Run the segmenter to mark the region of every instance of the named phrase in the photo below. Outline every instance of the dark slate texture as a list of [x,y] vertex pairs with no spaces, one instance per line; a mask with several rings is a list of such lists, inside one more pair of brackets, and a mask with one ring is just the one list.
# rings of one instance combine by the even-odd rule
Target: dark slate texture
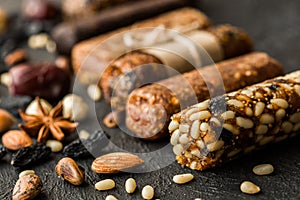
[[[99,175],[93,173],[89,169],[93,159],[77,160],[87,171],[88,179],[83,186],[75,187],[59,179],[55,173],[54,169],[57,162],[62,156],[61,154],[52,155],[52,159],[45,163],[32,167],[42,179],[44,184],[42,193],[37,199],[43,200],[48,199],[66,199],[70,200],[93,199],[105,199],[105,195],[112,194],[121,199],[141,199],[141,190],[144,185],[151,184],[155,189],[155,198],[166,199],[191,199],[200,198],[204,200],[215,199],[263,199],[276,199],[280,200],[289,199],[300,199],[300,152],[299,148],[300,137],[271,146],[266,149],[225,164],[221,167],[202,172],[198,172],[187,169],[183,169],[176,162],[164,168],[150,173],[137,174]],[[280,61],[285,67],[286,73],[299,68],[300,59],[299,55],[300,51],[300,4],[298,0],[263,0],[203,0],[199,0],[196,5],[202,10],[216,23],[230,23],[243,28],[250,33],[255,43],[256,50],[265,51]],[[164,142],[156,144],[137,140],[124,134],[118,129],[106,129],[112,140],[118,146],[134,152],[147,152],[160,147]],[[19,171],[8,164],[10,159],[8,154],[0,163],[0,200],[11,199],[12,190],[17,179]],[[251,196],[240,192],[239,185],[244,180],[252,181],[260,186],[263,191],[259,194]],[[107,192],[96,191],[93,186],[95,182],[108,177],[114,179],[117,185],[115,189]],[[262,163],[272,163],[276,171],[270,176],[257,176],[252,173],[252,167]],[[195,174],[195,180],[185,185],[179,186],[172,182],[173,175],[180,173],[190,173]],[[138,186],[137,191],[132,195],[125,194],[124,183],[129,176],[136,179]],[[99,118],[109,111],[103,102],[96,106],[100,112]],[[5,89],[0,86],[0,98],[6,93]]]

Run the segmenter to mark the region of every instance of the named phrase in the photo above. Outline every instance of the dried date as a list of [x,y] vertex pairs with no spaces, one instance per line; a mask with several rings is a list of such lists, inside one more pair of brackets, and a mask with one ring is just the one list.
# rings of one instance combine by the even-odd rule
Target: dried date
[[104,131],[96,131],[90,135],[90,137],[86,139],[77,139],[72,142],[68,145],[64,147],[63,152],[64,155],[74,158],[82,158],[91,157],[93,153],[97,153],[96,150],[98,151],[105,147],[108,143],[109,136],[106,135]]
[[0,143],[0,159],[1,159],[5,156],[7,152],[6,148],[2,145]]
[[39,143],[36,144],[28,147],[26,147],[21,149],[16,152],[12,155],[11,165],[15,167],[22,167],[30,165],[37,162],[45,159],[49,157],[51,153],[51,148],[46,146],[46,145]]

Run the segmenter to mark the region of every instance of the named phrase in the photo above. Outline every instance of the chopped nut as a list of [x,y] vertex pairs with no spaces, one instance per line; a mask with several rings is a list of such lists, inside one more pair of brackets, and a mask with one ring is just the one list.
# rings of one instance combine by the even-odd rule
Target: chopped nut
[[107,179],[100,181],[95,184],[95,188],[98,190],[103,191],[113,189],[115,186],[115,182],[111,179]]
[[72,158],[65,157],[67,158],[62,158],[57,164],[55,168],[57,174],[65,180],[69,182],[74,185],[81,185],[84,181],[84,172]]
[[178,184],[184,184],[191,181],[192,179],[193,181],[194,176],[191,174],[179,174],[181,175],[176,175],[173,177],[173,181]]
[[154,196],[154,190],[152,186],[148,185],[146,185],[142,190],[142,197],[147,200],[152,199]]
[[125,188],[126,192],[130,194],[133,193],[134,193],[134,192],[136,188],[136,181],[132,178],[130,178],[126,180],[125,184]]
[[35,174],[35,171],[33,170],[24,170],[26,171],[22,171],[19,175],[19,178],[23,176],[30,175],[31,174]]
[[272,173],[273,173],[274,169],[274,167],[270,164],[260,164],[262,165],[258,165],[253,168],[253,172],[257,175],[268,175]]
[[243,193],[250,194],[255,194],[259,192],[260,192],[260,187],[259,187],[253,183],[249,181],[245,181],[240,185],[240,189]]

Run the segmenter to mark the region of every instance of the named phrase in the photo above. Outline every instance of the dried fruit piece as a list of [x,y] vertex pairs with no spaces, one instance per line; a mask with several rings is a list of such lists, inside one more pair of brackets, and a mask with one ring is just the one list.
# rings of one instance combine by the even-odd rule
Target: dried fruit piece
[[178,184],[184,184],[192,180],[193,180],[194,176],[191,174],[178,174],[180,175],[176,175],[173,177],[173,181]]
[[0,109],[0,132],[3,132],[8,130],[16,121],[16,120],[10,113],[3,109]]
[[16,167],[24,167],[42,160],[48,158],[51,153],[51,149],[45,145],[40,143],[34,145],[20,149],[12,155],[11,165],[12,165]]
[[260,192],[260,187],[259,187],[253,183],[249,181],[245,181],[240,185],[240,189],[243,193],[250,194],[255,194],[259,192]]
[[257,175],[267,175],[273,173],[274,169],[274,167],[270,164],[260,164],[262,165],[258,165],[253,168],[253,172]]
[[110,179],[107,179],[100,181],[95,184],[95,189],[102,191],[113,189],[115,187],[115,183],[114,180]]
[[126,192],[130,194],[133,193],[134,193],[134,192],[136,188],[136,181],[132,178],[130,178],[126,180],[125,184],[125,188]]
[[145,186],[142,190],[142,196],[143,198],[149,200],[147,199],[152,199],[154,196],[154,190],[152,186],[149,185]]
[[28,174],[30,175],[27,175],[20,177],[15,186],[13,192],[12,199],[15,200],[27,200],[35,198],[35,197],[40,193],[43,186],[41,179],[37,175],[33,174]]
[[77,139],[68,145],[64,147],[63,152],[64,155],[74,158],[83,158],[90,157],[92,152],[96,152],[95,153],[105,147],[108,143],[108,141],[107,136],[104,131],[100,130],[99,130],[89,135],[88,139]]
[[116,152],[114,153],[110,153],[96,158],[92,164],[91,168],[94,172],[98,173],[102,173],[106,174],[115,173],[134,167],[144,163],[142,159],[135,155],[128,153],[120,152]]
[[7,153],[7,152],[6,148],[2,145],[0,143],[0,159],[2,159]]
[[72,158],[71,158],[65,157],[67,158],[62,158],[57,164],[55,168],[57,174],[65,180],[74,185],[81,185],[84,181],[84,172]]
[[32,145],[32,140],[24,131],[20,130],[13,130],[6,132],[2,137],[2,142],[5,147],[10,150],[17,150],[22,148],[27,147]]

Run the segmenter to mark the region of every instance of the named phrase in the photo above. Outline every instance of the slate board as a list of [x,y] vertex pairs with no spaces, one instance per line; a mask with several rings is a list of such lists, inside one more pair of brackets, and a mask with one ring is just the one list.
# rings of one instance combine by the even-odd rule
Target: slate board
[[[54,169],[57,162],[62,156],[61,154],[53,155],[50,160],[33,168],[42,179],[44,184],[42,194],[36,199],[66,199],[70,200],[93,199],[105,199],[105,195],[112,194],[121,199],[141,199],[141,190],[144,185],[151,184],[155,189],[155,198],[164,199],[191,199],[200,198],[204,200],[217,199],[300,199],[300,151],[299,147],[300,136],[293,139],[271,146],[266,149],[225,164],[221,167],[202,172],[198,172],[187,169],[183,169],[175,161],[170,165],[162,169],[148,173],[130,174],[125,173],[109,176],[99,175],[89,172],[89,176],[94,182],[109,177],[116,181],[116,188],[107,192],[98,192],[88,183],[79,187],[75,187],[57,178]],[[285,67],[286,72],[299,69],[300,55],[300,4],[298,0],[274,0],[228,0],[224,1],[216,0],[199,0],[195,5],[207,14],[216,23],[230,23],[244,28],[253,38],[257,50],[266,52],[280,61]],[[107,129],[112,141],[117,145],[132,152],[147,152],[161,147],[165,142],[155,143],[143,142],[125,135],[118,129]],[[0,199],[11,199],[12,190],[17,179],[19,171],[10,166],[7,162],[0,161]],[[263,191],[259,194],[252,196],[241,193],[238,186],[245,180],[249,180],[259,185]],[[275,173],[269,176],[257,176],[252,173],[252,166],[262,163],[272,163],[275,168]],[[191,173],[195,174],[195,180],[185,185],[179,186],[171,182],[173,175],[180,173]],[[123,184],[128,176],[136,179],[138,186],[137,191],[132,195],[126,194]],[[100,120],[109,110],[106,105],[102,102],[96,105],[96,109],[100,111],[98,116]],[[93,159],[78,160],[84,168],[89,169]],[[0,87],[0,97],[7,93],[4,88]],[[9,161],[9,156],[4,159]]]

